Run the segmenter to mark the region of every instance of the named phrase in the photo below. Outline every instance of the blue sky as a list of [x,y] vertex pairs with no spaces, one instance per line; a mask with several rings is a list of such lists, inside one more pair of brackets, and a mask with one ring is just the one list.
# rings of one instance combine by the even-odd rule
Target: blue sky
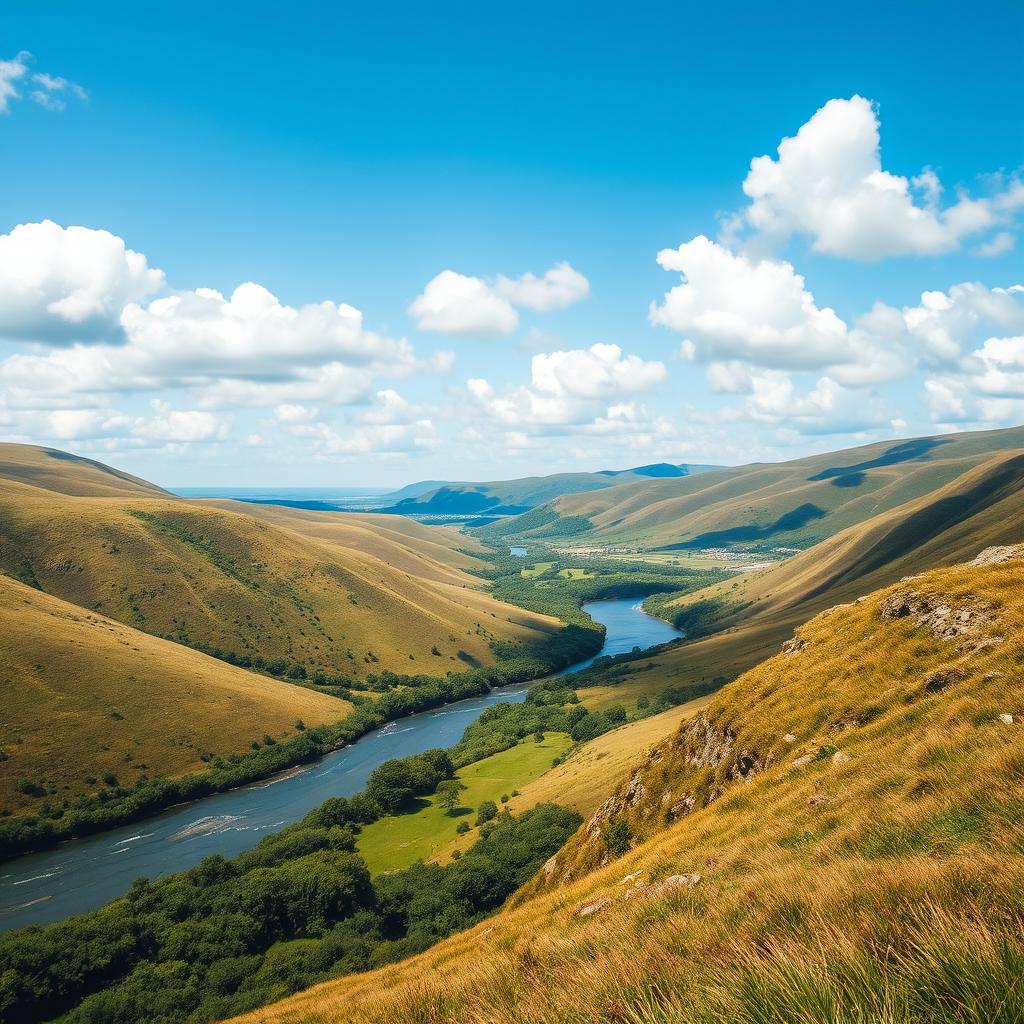
[[[347,5],[175,4],[156,10],[56,3],[6,12],[0,31],[0,147],[0,436],[89,453],[166,484],[382,485],[422,478],[490,478],[569,469],[614,468],[658,460],[736,462],[785,458],[885,437],[1001,425],[1024,420],[1024,279],[1018,234],[1024,203],[1016,175],[1024,159],[1023,14],[1009,5],[866,4],[845,12],[807,5],[514,5]],[[139,256],[132,269],[115,243],[69,227],[108,232]],[[778,145],[807,125],[805,142],[780,159]],[[262,286],[227,302],[246,281]]]

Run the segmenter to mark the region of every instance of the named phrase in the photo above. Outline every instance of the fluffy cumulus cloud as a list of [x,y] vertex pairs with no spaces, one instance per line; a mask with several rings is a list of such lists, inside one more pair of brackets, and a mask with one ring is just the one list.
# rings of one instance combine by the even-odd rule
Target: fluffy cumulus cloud
[[106,231],[73,226],[65,228],[51,221],[19,225],[7,234],[0,235],[0,339],[12,341],[35,341],[54,344],[118,336],[123,307],[159,291],[164,285],[164,272],[149,266],[145,256],[128,248],[122,239]]
[[[870,260],[893,256],[935,254],[955,249],[964,241],[1010,219],[1024,204],[1024,197],[1018,181],[988,197],[976,199],[961,193],[954,202],[943,205],[941,180],[928,169],[912,179],[882,169],[878,113],[870,101],[856,94],[850,99],[831,99],[793,136],[780,141],[777,158],[766,155],[755,158],[742,187],[751,203],[731,225],[734,230],[742,223],[772,242],[780,242],[794,233],[808,236],[816,250],[838,256]],[[1011,236],[991,243],[997,252],[1013,242]]]
[[558,264],[539,277],[529,272],[515,279],[500,276],[492,283],[480,277],[464,275],[449,269],[436,275],[410,305],[409,311],[420,330],[459,336],[490,338],[506,336],[514,332],[519,324],[518,306],[541,312],[565,308],[589,295],[589,281],[565,262]]
[[279,405],[291,401],[325,401],[344,405],[364,398],[379,373],[405,374],[430,369],[443,369],[449,362],[444,354],[432,362],[419,361],[407,341],[390,339],[364,329],[361,312],[350,306],[326,301],[297,308],[283,304],[262,286],[247,282],[227,297],[207,288],[155,299],[147,305],[128,303],[118,317],[123,343],[80,344],[43,354],[17,353],[0,364],[0,382],[22,403],[33,393],[40,402],[65,396],[189,387],[203,407]]
[[546,428],[586,425],[607,414],[607,410],[629,396],[647,391],[665,379],[667,372],[664,364],[659,361],[646,361],[634,355],[624,355],[618,345],[596,344],[585,350],[570,350],[536,354],[531,361],[531,384],[498,393],[486,379],[472,379],[467,382],[468,391],[488,417],[506,427],[525,428]]
[[818,308],[803,279],[788,262],[769,259],[757,261],[732,251],[702,235],[676,248],[660,251],[657,262],[666,270],[680,272],[684,281],[667,292],[661,305],[651,304],[650,321],[683,334],[689,343],[687,351],[707,361],[738,359],[758,365],[812,368],[845,361],[850,356],[846,324],[831,308]]
[[[290,431],[316,423],[318,450],[390,450],[418,444],[434,430],[394,389],[380,389],[380,378],[444,371],[452,365],[450,352],[419,360],[410,343],[366,330],[360,310],[333,300],[292,307],[255,282],[243,283],[228,296],[210,288],[168,292],[163,273],[110,232],[46,223],[21,225],[0,238],[0,339],[9,353],[0,360],[0,425],[8,437],[121,443],[127,448],[160,443],[179,445],[223,440],[233,418],[227,410],[247,407],[273,409],[276,428]],[[370,403],[348,436],[332,435],[323,410]],[[146,416],[120,411],[148,392],[154,398]]]
[[541,312],[566,308],[588,296],[590,288],[589,280],[565,262],[561,262],[539,277],[529,272],[515,279],[499,276],[494,289],[513,304]]
[[11,59],[0,59],[0,114],[9,112],[12,104],[27,97],[30,101],[48,110],[57,111],[65,109],[68,99],[85,100],[89,96],[83,87],[61,76],[31,71],[32,55],[27,51],[21,51]]

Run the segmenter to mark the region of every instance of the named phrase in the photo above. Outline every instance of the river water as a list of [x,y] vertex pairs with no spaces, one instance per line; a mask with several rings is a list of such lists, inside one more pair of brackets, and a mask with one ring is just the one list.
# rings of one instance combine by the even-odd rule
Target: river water
[[[124,893],[135,878],[144,875],[150,878],[189,868],[214,852],[230,857],[255,846],[263,836],[296,821],[331,796],[350,796],[363,789],[370,773],[384,761],[454,744],[485,708],[499,702],[520,702],[526,697],[527,683],[398,720],[313,764],[237,789],[173,808],[160,815],[92,837],[69,841],[51,850],[0,864],[0,930],[46,923],[94,909]],[[613,655],[665,643],[681,634],[670,625],[643,612],[640,597],[591,602],[582,607],[608,629],[600,655]],[[586,667],[594,657],[563,670],[560,675]]]

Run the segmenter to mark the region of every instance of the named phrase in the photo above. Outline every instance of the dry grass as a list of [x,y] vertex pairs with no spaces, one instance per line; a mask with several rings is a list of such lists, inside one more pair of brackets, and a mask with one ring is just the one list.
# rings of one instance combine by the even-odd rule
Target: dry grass
[[133,784],[142,775],[175,775],[207,768],[200,755],[244,752],[266,733],[278,740],[295,735],[297,719],[310,726],[343,719],[352,707],[347,702],[244,671],[89,612],[0,576],[0,621],[4,626],[0,651],[0,695],[3,701],[0,747],[8,757],[0,762],[0,806],[18,811],[31,809],[39,802],[16,792],[16,783],[23,778],[56,790],[58,799],[96,791],[105,773],[113,772],[123,784]]
[[[1024,561],[979,568],[943,569],[815,619],[799,631],[806,648],[770,659],[723,690],[620,790],[620,812],[642,842],[620,859],[609,862],[602,838],[584,829],[511,907],[484,924],[399,965],[323,985],[242,1019],[279,1022],[591,1024],[600,1020],[625,1024],[884,1024],[1020,1022],[1024,1015],[1024,748],[1019,717],[1024,710]],[[910,618],[882,619],[879,606],[886,593],[910,589],[942,595],[955,610],[983,604],[990,614],[968,638],[940,639]],[[962,670],[958,680],[937,694],[926,690],[926,674],[952,664]],[[701,874],[698,884],[658,891],[658,882],[687,871]],[[695,810],[670,823],[667,809],[687,793],[695,796]],[[703,735],[729,739],[715,757],[701,755]],[[603,900],[598,912],[580,917],[582,906]],[[996,637],[1003,642],[980,648],[976,641]]]
[[[100,497],[65,493],[26,483],[24,468],[0,482],[0,570],[58,597],[150,633],[185,643],[293,661],[357,677],[382,670],[440,675],[469,663],[491,663],[491,638],[532,640],[558,627],[555,620],[496,602],[466,570],[475,560],[458,550],[457,534],[398,524],[397,517],[353,517],[230,503],[192,503],[170,497]],[[54,487],[52,463],[70,467],[65,491],[77,491],[80,468],[24,446],[0,446],[0,456],[27,458],[26,451],[45,461],[46,481]]]

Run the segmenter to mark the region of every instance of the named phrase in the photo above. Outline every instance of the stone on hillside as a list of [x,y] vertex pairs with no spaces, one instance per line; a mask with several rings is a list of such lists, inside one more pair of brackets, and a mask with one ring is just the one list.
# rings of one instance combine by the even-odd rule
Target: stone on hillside
[[578,917],[587,917],[599,911],[610,904],[612,900],[605,898],[601,898],[582,907],[578,913]]
[[698,884],[701,880],[701,874],[694,872],[670,876],[649,889],[650,893],[655,896],[660,895],[672,890],[682,888],[692,888]]
[[808,641],[800,637],[795,636],[783,643],[782,650],[783,654],[788,656],[803,652],[808,646]]
[[809,754],[805,754],[794,759],[791,763],[793,767],[802,767],[810,763],[813,759],[813,755]]
[[836,751],[832,756],[832,762],[835,764],[843,764],[849,762],[850,756],[842,751]]
[[971,567],[982,567],[1003,562],[1022,557],[1021,547],[1016,546],[993,546],[985,549],[967,564]]
[[834,799],[833,797],[822,794],[818,794],[811,796],[808,800],[808,805],[812,807],[831,803]]
[[791,733],[786,733],[783,738],[785,743],[790,744],[796,742],[796,736]]
[[937,639],[962,639],[961,650],[971,653],[1002,643],[1003,637],[981,636],[982,628],[991,623],[994,617],[991,608],[981,600],[968,596],[957,601],[944,595],[914,591],[901,591],[890,595],[880,603],[881,620],[891,621],[912,616],[915,627],[927,629]]
[[965,677],[966,673],[959,666],[942,666],[927,673],[924,678],[924,688],[928,693],[935,694],[942,692],[954,684],[961,682]]
[[1014,717],[1012,714],[1004,713],[999,715],[999,719],[1003,724],[1010,725],[1014,724]]

